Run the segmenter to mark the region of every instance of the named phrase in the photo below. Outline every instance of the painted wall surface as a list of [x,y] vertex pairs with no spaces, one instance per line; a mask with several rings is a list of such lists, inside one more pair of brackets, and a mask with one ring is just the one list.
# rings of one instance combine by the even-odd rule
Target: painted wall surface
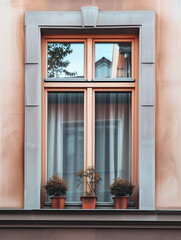
[[108,11],[129,11],[152,10],[156,12],[156,208],[181,208],[181,113],[181,20],[181,0],[97,0],[11,0],[0,0],[0,44],[1,48],[0,65],[0,208],[23,208],[23,191],[24,165],[23,161],[24,157],[24,111],[25,63],[24,58],[25,34],[24,19],[25,11],[79,11],[82,6],[97,6],[99,10]]

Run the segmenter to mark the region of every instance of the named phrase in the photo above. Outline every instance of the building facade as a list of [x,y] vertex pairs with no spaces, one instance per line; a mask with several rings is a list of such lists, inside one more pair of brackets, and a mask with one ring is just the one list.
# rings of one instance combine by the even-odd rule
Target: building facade
[[[179,108],[180,92],[179,78],[181,59],[180,55],[181,27],[181,0],[165,1],[112,1],[90,1],[85,3],[80,1],[13,1],[1,0],[1,43],[2,47],[1,70],[1,137],[0,212],[2,239],[11,239],[15,233],[17,238],[28,239],[32,236],[46,239],[52,236],[57,240],[60,233],[67,238],[80,236],[92,239],[107,239],[111,237],[118,239],[120,235],[128,239],[134,238],[143,239],[146,235],[153,239],[168,239],[175,234],[176,240],[180,235],[180,212],[181,202],[180,177],[181,167],[179,158],[180,148],[180,112]],[[102,173],[103,181],[98,192],[98,202],[95,210],[82,210],[79,201],[79,197],[83,188],[77,192],[75,175],[76,171],[94,165]],[[42,187],[54,172],[66,178],[70,189],[65,210],[51,210],[51,205]],[[112,179],[120,175],[132,181],[136,186],[135,190],[127,210],[115,210],[107,189]],[[62,59],[57,69],[56,51],[63,52],[57,57]]]

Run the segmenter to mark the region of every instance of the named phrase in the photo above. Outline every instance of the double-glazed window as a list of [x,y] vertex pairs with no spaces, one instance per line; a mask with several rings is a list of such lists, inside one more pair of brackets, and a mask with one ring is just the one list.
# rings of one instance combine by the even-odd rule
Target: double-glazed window
[[42,118],[43,126],[42,137],[43,141],[42,156],[42,182],[44,182],[55,173],[65,179],[69,187],[67,194],[67,202],[80,202],[80,197],[86,190],[84,186],[77,188],[78,181],[76,172],[89,166],[96,166],[96,168],[101,174],[103,180],[100,184],[98,191],[98,202],[111,202],[112,199],[108,191],[108,186],[114,178],[121,177],[132,181],[137,185],[137,77],[137,37],[132,35],[126,36],[117,35],[113,36],[108,35],[104,36],[44,36],[42,42],[42,60],[43,66],[42,73],[43,79],[42,83],[43,99]]

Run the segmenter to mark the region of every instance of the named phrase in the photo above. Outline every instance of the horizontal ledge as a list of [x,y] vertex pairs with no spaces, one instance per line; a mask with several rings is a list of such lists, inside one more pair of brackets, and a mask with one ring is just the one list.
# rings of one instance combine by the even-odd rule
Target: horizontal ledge
[[[63,29],[72,30],[99,30],[110,29],[119,30],[123,29],[128,31],[124,33],[127,34],[138,34],[138,32],[135,33],[135,29],[137,30],[141,28],[141,25],[98,25],[94,27],[90,27],[84,26],[85,27],[79,26],[40,26],[38,27],[42,30],[52,30],[50,29],[57,30],[65,30]],[[44,34],[47,35],[52,35],[48,33],[46,33]],[[133,33],[131,30],[133,30],[134,29]]]
[[[48,25],[54,25],[52,26],[59,25],[74,25],[72,26],[82,25],[81,18],[81,12],[79,11],[28,11],[26,12],[25,13],[25,25],[43,25],[41,26]],[[99,11],[98,14],[98,18],[97,25],[102,25],[100,24],[109,25],[117,25],[117,21],[115,21],[118,17],[119,23],[118,25],[122,25],[129,24],[127,25],[148,24],[155,24],[155,12],[153,11]],[[110,15],[114,20],[112,23],[109,21]],[[69,21],[65,21],[64,18],[69,18]],[[63,22],[61,21],[63,18]]]
[[143,229],[181,229],[181,211],[163,210],[165,211],[155,210],[127,210],[118,210],[114,209],[106,210],[98,209],[100,210],[81,210],[77,209],[71,210],[43,210],[45,209],[37,210],[7,210],[3,209],[5,210],[0,210],[0,228],[39,228],[78,228],[82,229],[87,228],[95,228],[99,229],[101,228],[112,229],[116,228],[121,229]]
[[134,78],[94,78],[93,81],[96,82],[135,82]]
[[86,222],[88,221],[76,221],[78,220],[72,221],[35,221],[37,220],[23,221],[16,220],[14,221],[0,221],[0,229],[6,229],[10,228],[21,229],[25,228],[28,229],[28,228],[33,229],[44,229],[42,228],[49,229],[99,229],[150,229],[151,231],[154,229],[173,230],[181,230],[181,226],[180,222],[161,222],[159,221],[155,223],[151,222],[145,222],[145,221],[138,223],[137,221],[129,222],[131,221],[123,222],[112,222],[106,221],[108,222],[100,221],[92,221]]
[[155,104],[140,104],[140,107],[155,107]]
[[26,104],[25,107],[40,107],[40,104]]
[[[110,209],[114,209],[114,203],[112,202],[96,202],[96,209],[105,209],[103,210]],[[80,202],[65,202],[65,209],[82,209],[82,203]],[[135,209],[134,204],[134,202],[128,202],[128,209],[131,208],[131,209]],[[44,207],[50,207],[52,206],[51,202],[48,201],[44,203]]]
[[119,89],[124,88],[131,89],[135,88],[135,82],[101,82],[88,81],[84,82],[71,82],[71,85],[70,82],[44,82],[44,87],[47,88],[61,88],[59,89],[67,88],[71,88],[69,89],[76,88],[83,88],[85,89],[90,87],[91,88],[99,88],[103,89],[108,88],[112,89],[114,88],[116,89],[121,88]]
[[89,215],[102,215],[102,214],[106,215],[118,216],[118,215],[122,216],[125,215],[132,216],[130,215],[137,216],[145,216],[143,217],[150,216],[161,216],[168,215],[174,217],[172,216],[177,216],[181,221],[181,210],[175,209],[177,210],[172,209],[164,210],[151,210],[131,209],[83,209],[0,209],[0,219],[1,221],[2,215],[6,216],[11,215],[18,215],[25,216],[25,215],[29,216],[33,213],[33,216],[38,215],[56,215],[61,216],[60,213],[65,214],[75,214],[75,215],[79,214],[83,217],[82,213],[89,213]]
[[[88,82],[86,78],[45,78],[44,82]],[[135,82],[134,78],[94,78],[92,82]]]
[[47,82],[85,82],[88,80],[84,78],[45,78],[44,81]]
[[[75,13],[80,13],[80,11],[65,11],[61,10],[63,11],[26,11],[26,15],[29,14],[35,14],[33,15],[40,14],[44,14],[46,13],[53,14],[57,13],[62,14],[66,13],[64,14]],[[147,10],[143,11],[139,10],[141,11],[101,11],[100,9],[99,13],[120,13],[124,14],[129,13],[139,13],[146,14],[144,13],[149,14],[155,14],[155,11],[145,11]]]
[[26,62],[25,63],[26,67],[28,65],[38,65],[39,63]]
[[154,65],[155,63],[156,62],[152,62],[148,61],[149,62],[139,62],[142,64],[146,64],[144,65],[149,64]]
[[26,104],[25,107],[40,107],[40,105],[36,104]]

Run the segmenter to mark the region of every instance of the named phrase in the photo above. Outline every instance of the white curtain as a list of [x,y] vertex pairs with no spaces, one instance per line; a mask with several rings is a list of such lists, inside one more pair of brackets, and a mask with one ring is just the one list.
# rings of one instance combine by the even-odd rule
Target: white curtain
[[[83,186],[81,186],[77,189],[77,181],[76,172],[84,168],[84,94],[77,92],[48,92],[48,115],[47,138],[47,177],[50,178],[55,172],[58,176],[62,176],[66,180],[70,190],[67,193],[67,202],[80,202],[80,196],[83,195]],[[132,157],[131,146],[131,117],[131,93],[117,92],[96,92],[95,107],[95,162],[97,170],[100,172],[103,179],[98,190],[98,202],[109,202],[113,199],[108,191],[108,185],[112,182],[113,178],[122,177],[125,179],[131,179],[131,161]]]
[[100,184],[98,191],[98,202],[108,202],[112,201],[112,197],[108,190],[108,185],[112,183],[113,179],[119,177],[130,180],[131,178],[131,161],[132,157],[131,146],[131,131],[132,133],[131,124],[131,93],[115,92],[97,92],[95,102],[95,160],[96,168],[101,174],[103,180]]
[[80,197],[83,193],[83,186],[80,186],[77,190],[77,179],[76,172],[84,168],[84,93],[75,92],[48,92],[48,115],[47,138],[47,177],[50,178],[55,172],[58,176],[62,176],[66,181],[69,187],[69,191],[67,193],[67,202],[75,202],[80,201]]

